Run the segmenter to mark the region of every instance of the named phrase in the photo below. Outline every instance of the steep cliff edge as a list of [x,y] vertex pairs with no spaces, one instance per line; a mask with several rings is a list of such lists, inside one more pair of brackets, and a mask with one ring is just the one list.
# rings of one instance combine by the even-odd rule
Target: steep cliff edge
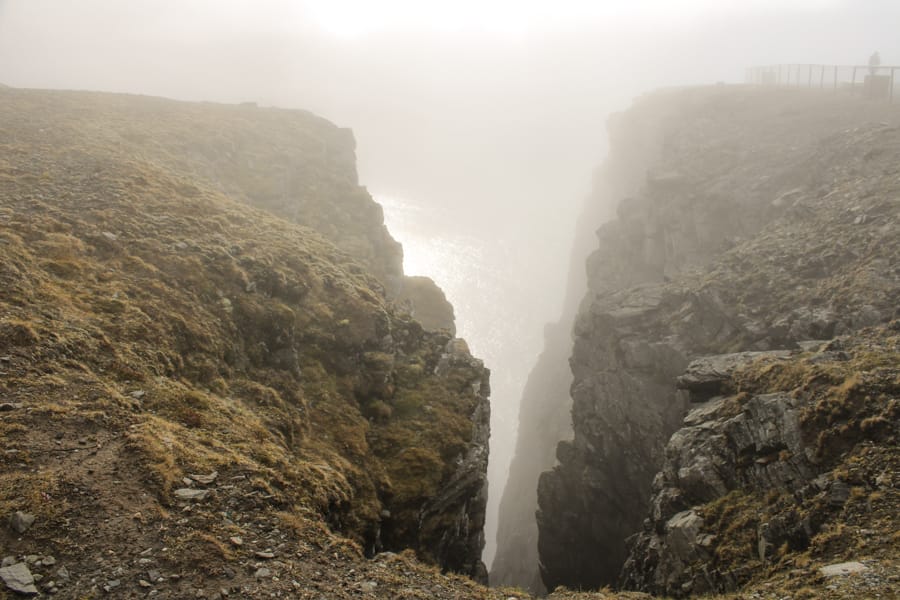
[[[642,156],[629,170],[634,186],[620,195],[615,219],[598,230],[599,247],[587,262],[589,289],[576,320],[571,361],[574,439],[558,445],[558,466],[541,476],[538,489],[539,549],[543,579],[547,586],[594,587],[616,583],[627,555],[626,539],[643,529],[654,492],[666,495],[669,484],[653,486],[654,477],[666,464],[666,443],[682,425],[690,398],[674,384],[694,358],[749,350],[796,349],[800,342],[833,338],[895,318],[898,295],[898,225],[900,118],[896,109],[819,94],[720,88],[663,92],[640,99],[619,123],[623,128],[611,137],[610,161],[622,163],[622,157]],[[647,582],[650,558],[626,573],[626,582]],[[676,593],[674,588],[640,584],[650,590]],[[634,139],[629,138],[627,124],[639,123]],[[659,544],[642,538],[639,549]]]
[[[436,597],[488,595],[387,553],[376,564],[363,557],[408,548],[429,564],[481,579],[489,425],[488,371],[446,327],[424,328],[404,305],[400,250],[384,228],[380,207],[356,184],[351,134],[307,113],[241,106],[194,104],[131,96],[3,89],[0,93],[0,454],[0,540],[5,556],[44,577],[41,588],[64,597],[91,597],[104,591],[129,596],[153,589],[161,597],[181,598],[234,592],[241,596],[352,594],[364,584],[396,597],[415,593],[412,573],[448,587]],[[413,280],[418,296],[436,302],[429,316],[433,325],[451,310],[429,280]]]
[[[608,124],[608,135],[618,150],[594,174],[590,196],[586,198],[576,226],[563,313],[558,321],[545,326],[544,349],[531,371],[521,399],[515,452],[501,499],[496,553],[490,572],[492,585],[516,585],[537,594],[547,591],[541,579],[538,554],[537,489],[540,474],[555,465],[557,443],[572,436],[570,391],[573,376],[568,362],[573,346],[572,330],[580,302],[588,287],[584,261],[596,248],[596,228],[615,214],[615,199],[628,194],[644,180],[646,170],[659,152],[661,132],[653,119],[641,118],[627,112],[614,115]],[[654,109],[665,113],[667,106],[663,104]]]

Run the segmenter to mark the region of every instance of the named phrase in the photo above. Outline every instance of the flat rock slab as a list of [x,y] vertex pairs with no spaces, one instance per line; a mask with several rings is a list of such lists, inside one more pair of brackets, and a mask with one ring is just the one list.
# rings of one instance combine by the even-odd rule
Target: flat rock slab
[[207,498],[210,493],[209,490],[186,488],[182,488],[175,490],[174,494],[177,499],[188,501],[201,501]]
[[828,565],[819,569],[821,574],[827,577],[840,576],[863,572],[869,569],[862,563],[853,561]]
[[791,351],[776,350],[772,351],[744,352],[729,354],[713,355],[697,358],[690,363],[683,375],[677,377],[676,382],[678,388],[692,392],[692,402],[702,401],[716,395],[720,394],[725,384],[738,369],[749,365],[755,361],[764,357],[779,360],[787,359],[792,355]]
[[0,577],[8,588],[19,594],[30,595],[36,595],[38,591],[34,584],[34,578],[26,564],[21,562],[6,567],[0,568]]
[[218,476],[218,472],[214,471],[208,475],[198,474],[189,474],[189,478],[197,483],[206,485],[210,484],[214,482]]

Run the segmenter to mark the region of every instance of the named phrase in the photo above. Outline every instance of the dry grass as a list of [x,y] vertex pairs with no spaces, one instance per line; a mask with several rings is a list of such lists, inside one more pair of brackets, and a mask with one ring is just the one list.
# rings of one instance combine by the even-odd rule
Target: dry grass
[[[481,377],[480,367],[456,366],[446,378],[433,374],[448,337],[429,333],[386,299],[380,279],[400,257],[381,225],[380,210],[355,183],[347,133],[304,113],[261,112],[252,119],[232,109],[92,95],[5,91],[0,101],[0,355],[10,356],[0,394],[24,408],[0,415],[2,449],[17,453],[0,462],[0,511],[31,505],[66,462],[47,459],[85,435],[122,441],[121,452],[107,465],[110,488],[125,473],[157,508],[141,507],[142,514],[164,514],[187,473],[246,472],[249,492],[269,504],[302,507],[309,519],[326,520],[353,543],[370,542],[383,510],[412,515],[455,472],[457,455],[468,445],[477,398],[469,384]],[[283,214],[292,208],[283,204],[283,170],[304,170],[309,189],[290,189],[297,225],[247,205],[249,201]],[[230,560],[228,547],[195,535],[173,545],[220,562]],[[99,465],[74,471],[87,480],[99,478]],[[30,471],[35,460],[47,465],[48,473]],[[413,535],[402,539],[414,545],[424,543]],[[384,346],[388,332],[399,342]],[[268,127],[271,135],[258,137],[260,127]]]

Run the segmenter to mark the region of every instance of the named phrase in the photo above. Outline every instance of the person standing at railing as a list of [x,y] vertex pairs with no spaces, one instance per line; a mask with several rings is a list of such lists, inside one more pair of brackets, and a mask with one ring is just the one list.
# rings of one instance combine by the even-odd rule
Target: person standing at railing
[[869,71],[871,75],[875,75],[881,63],[881,59],[879,54],[876,50],[870,57],[868,63]]

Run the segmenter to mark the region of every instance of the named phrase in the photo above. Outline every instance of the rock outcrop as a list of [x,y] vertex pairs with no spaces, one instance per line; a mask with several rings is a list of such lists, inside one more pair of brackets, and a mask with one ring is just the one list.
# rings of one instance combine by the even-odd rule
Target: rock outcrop
[[[441,568],[485,580],[482,552],[489,426],[488,371],[452,333],[452,310],[430,281],[412,281],[433,309],[403,306],[399,248],[385,231],[380,208],[356,182],[351,134],[305,112],[200,104],[127,96],[9,89],[0,91],[0,388],[3,461],[0,465],[0,516],[28,511],[36,518],[25,536],[4,527],[0,543],[10,555],[53,555],[71,574],[62,597],[96,595],[102,589],[149,587],[164,592],[160,597],[194,597],[200,579],[252,598],[261,584],[280,594],[292,588],[293,557],[314,551],[338,562],[404,549]],[[424,327],[410,313],[428,314],[434,330]],[[302,577],[306,591],[317,590],[316,581]]]
[[[754,353],[753,361],[739,360],[742,366],[725,372],[713,366],[715,361],[701,360],[691,363],[692,378],[719,382],[719,394],[690,411],[667,445],[664,466],[654,481],[650,512],[642,531],[631,540],[630,556],[623,569],[623,586],[672,596],[732,591],[769,565],[787,560],[790,553],[818,549],[830,532],[843,528],[857,510],[864,510],[871,521],[895,531],[891,513],[900,493],[876,480],[897,462],[900,407],[897,360],[900,355],[900,321],[891,325],[835,339],[816,352]],[[843,541],[850,549],[857,539]]]
[[[887,108],[830,96],[724,89],[663,92],[641,99],[630,112],[612,122],[610,161],[633,187],[620,185],[616,218],[598,230],[599,247],[587,262],[589,290],[580,307],[571,359],[574,439],[558,445],[558,466],[542,475],[538,489],[539,548],[543,579],[549,588],[561,585],[578,588],[615,584],[627,556],[626,539],[642,530],[652,502],[667,502],[666,493],[653,487],[654,476],[666,465],[666,443],[681,426],[693,392],[707,399],[719,395],[716,368],[726,372],[754,356],[734,357],[710,371],[688,366],[698,357],[743,352],[797,349],[805,340],[826,339],[894,318],[898,288],[898,195],[900,171],[893,158],[900,147],[897,117]],[[659,536],[674,532],[667,545],[694,548],[700,525],[694,515],[665,512],[666,521],[656,527]],[[762,426],[753,419],[789,419],[794,410],[782,395],[756,398],[749,406],[752,429]],[[810,476],[809,469],[798,465],[797,480]]]

